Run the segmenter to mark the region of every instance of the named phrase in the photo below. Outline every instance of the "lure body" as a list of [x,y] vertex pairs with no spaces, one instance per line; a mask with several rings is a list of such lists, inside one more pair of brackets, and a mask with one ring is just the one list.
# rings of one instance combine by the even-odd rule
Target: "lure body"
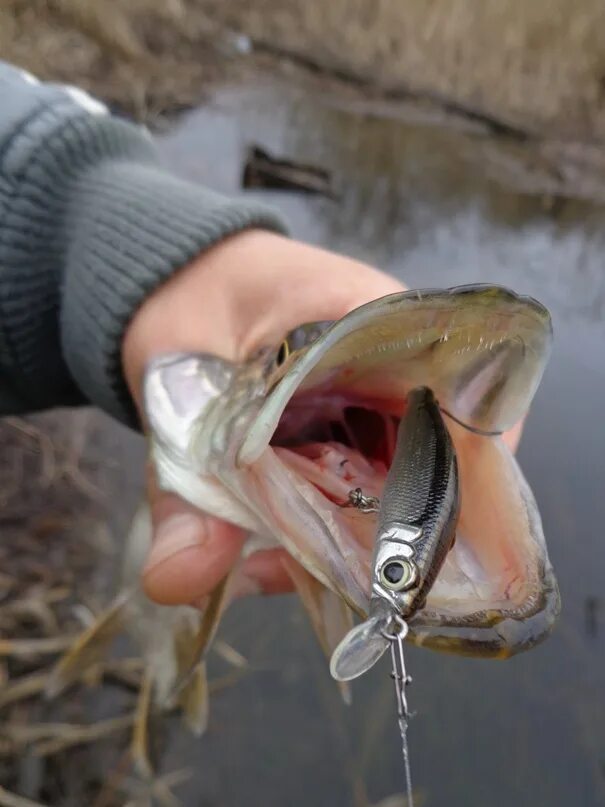
[[386,478],[379,511],[377,538],[373,562],[373,585],[370,614],[382,609],[385,600],[397,614],[405,619],[421,608],[454,541],[459,508],[459,491],[457,461],[452,441],[432,391],[424,386],[410,392],[406,411],[400,422],[394,458]]
[[411,391],[408,397],[406,410],[399,424],[395,452],[385,483],[379,509],[377,535],[372,563],[372,588],[368,620],[350,631],[335,651],[332,660],[332,673],[338,680],[348,680],[360,675],[376,662],[388,646],[387,632],[394,617],[406,620],[422,607],[454,541],[459,511],[459,483],[457,462],[454,446],[435,397],[429,388],[420,387]]

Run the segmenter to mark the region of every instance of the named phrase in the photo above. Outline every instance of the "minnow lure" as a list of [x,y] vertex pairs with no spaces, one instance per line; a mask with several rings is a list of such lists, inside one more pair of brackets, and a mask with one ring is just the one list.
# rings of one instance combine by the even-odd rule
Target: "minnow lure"
[[407,620],[422,607],[454,541],[459,511],[459,483],[456,453],[438,404],[431,390],[425,387],[413,389],[408,398],[407,408],[399,424],[394,457],[386,479],[378,513],[378,528],[372,563],[372,589],[368,619],[351,630],[334,651],[331,662],[331,671],[334,678],[343,681],[357,677],[372,667],[390,645],[391,649],[399,720],[403,746],[409,806],[412,802],[407,740],[408,711],[404,687],[411,681],[406,672],[403,654],[403,640],[407,633]]

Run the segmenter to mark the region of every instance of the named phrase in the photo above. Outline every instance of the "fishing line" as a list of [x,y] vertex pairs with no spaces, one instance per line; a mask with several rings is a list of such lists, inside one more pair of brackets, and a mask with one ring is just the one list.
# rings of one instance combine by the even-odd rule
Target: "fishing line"
[[403,643],[408,631],[408,625],[398,614],[393,617],[397,628],[392,634],[383,630],[382,634],[390,643],[392,669],[391,676],[394,682],[397,707],[398,725],[400,733],[405,776],[405,788],[407,807],[414,807],[409,750],[409,745],[407,736],[410,714],[407,703],[406,688],[413,680],[406,672]]
[[470,432],[481,436],[492,437],[503,435],[503,430],[490,431],[481,429],[477,427],[474,427],[464,422],[455,416],[450,412],[441,406],[439,406],[440,411],[463,428]]

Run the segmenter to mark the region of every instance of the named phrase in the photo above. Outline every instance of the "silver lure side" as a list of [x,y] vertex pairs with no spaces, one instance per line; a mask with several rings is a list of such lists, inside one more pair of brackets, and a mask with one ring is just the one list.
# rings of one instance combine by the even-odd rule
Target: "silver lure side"
[[408,397],[407,409],[400,421],[393,461],[387,475],[379,508],[377,536],[372,562],[372,589],[368,620],[352,629],[339,644],[332,657],[331,670],[333,677],[342,681],[353,679],[368,670],[382,655],[390,643],[388,637],[394,617],[406,620],[422,607],[454,541],[459,511],[459,482],[456,455],[452,441],[432,391],[424,387],[413,390]]

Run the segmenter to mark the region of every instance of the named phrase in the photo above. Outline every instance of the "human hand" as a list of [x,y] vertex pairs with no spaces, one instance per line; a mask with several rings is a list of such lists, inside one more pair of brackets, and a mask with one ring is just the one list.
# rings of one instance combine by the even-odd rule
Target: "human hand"
[[[122,352],[124,373],[135,402],[142,413],[142,384],[146,363],[159,354],[178,351],[207,352],[235,361],[245,360],[259,347],[278,344],[288,331],[305,322],[337,319],[361,304],[404,288],[397,280],[365,264],[264,231],[252,230],[232,236],[203,254],[157,289],[137,311],[124,337]],[[151,599],[164,604],[187,604],[201,602],[238,560],[245,535],[238,527],[207,515],[172,494],[159,490],[151,470],[147,484],[153,524],[153,546],[143,573],[144,588]],[[238,579],[239,593],[277,593],[290,590],[292,585],[282,563],[284,549],[254,552],[246,561]]]
[[[233,236],[203,254],[157,289],[137,312],[126,333],[122,353],[125,376],[140,411],[143,374],[148,360],[159,354],[178,351],[209,352],[230,360],[243,361],[261,346],[277,344],[289,330],[305,322],[338,319],[359,305],[404,288],[397,280],[365,264],[264,231],[251,230]],[[153,546],[142,577],[149,598],[164,604],[187,604],[202,601],[239,558],[245,535],[239,528],[203,513],[173,494],[158,490],[151,472],[148,487],[154,533]],[[246,559],[239,582],[239,593],[278,593],[290,590],[292,585],[282,563],[284,549],[258,551]],[[515,448],[521,433],[521,424],[504,435],[509,446]]]

